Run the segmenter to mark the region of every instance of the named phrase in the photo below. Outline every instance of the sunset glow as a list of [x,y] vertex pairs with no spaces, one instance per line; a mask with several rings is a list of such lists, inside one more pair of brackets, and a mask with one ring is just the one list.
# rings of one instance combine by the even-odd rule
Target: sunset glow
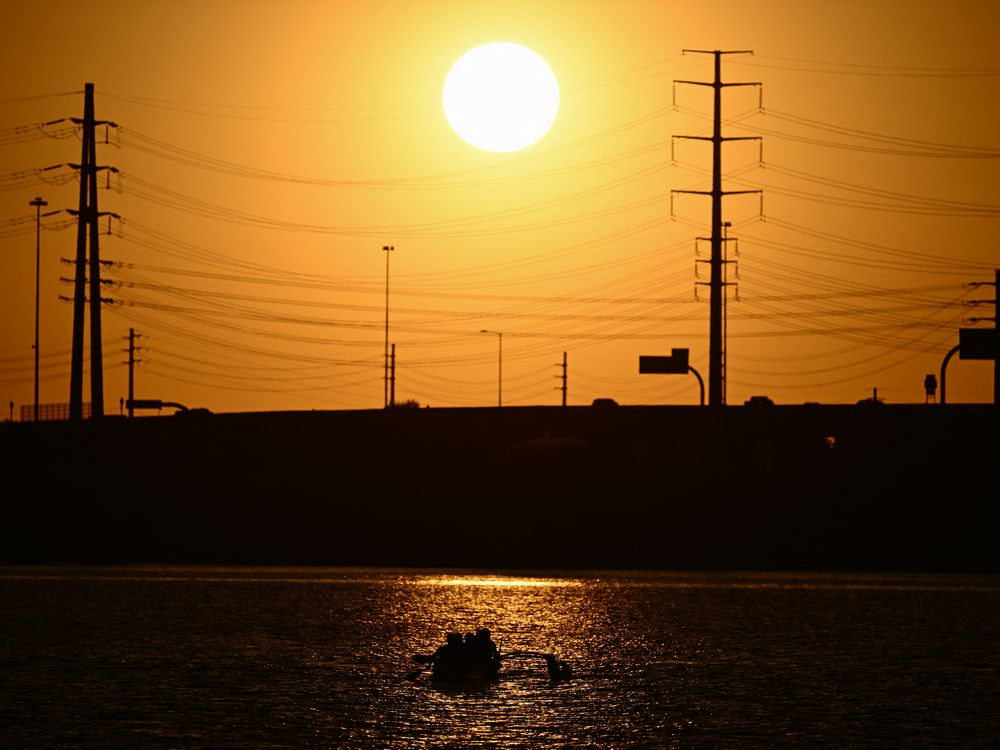
[[[709,234],[712,145],[695,139],[713,133],[713,90],[714,71],[712,57],[687,50],[753,50],[721,59],[723,83],[760,83],[721,91],[722,137],[720,152],[727,229],[726,404],[766,395],[777,404],[853,404],[874,394],[891,404],[925,402],[924,376],[937,372],[963,326],[990,327],[992,284],[997,255],[1000,100],[990,94],[1000,77],[996,3],[963,2],[942,16],[940,4],[739,3],[569,2],[481,4],[452,0],[241,4],[236,24],[231,3],[130,3],[112,0],[95,20],[89,7],[58,1],[56,13],[27,2],[6,6],[0,57],[11,75],[0,101],[0,402],[15,417],[33,398],[36,196],[48,202],[40,217],[40,398],[43,405],[68,402],[74,285],[75,258],[84,84],[94,82],[100,223],[103,296],[104,411],[117,415],[128,392],[127,336],[136,333],[135,395],[219,411],[381,409],[387,389],[386,350],[395,345],[395,400],[439,407],[479,407],[498,403],[498,338],[479,331],[502,332],[502,406],[558,406],[564,353],[569,407],[608,397],[623,405],[696,405],[700,391],[694,376],[639,374],[638,358],[688,348],[691,366],[707,377],[709,366]],[[949,403],[982,403],[992,400],[992,364],[954,358],[947,377]],[[387,275],[385,246],[395,247]]]

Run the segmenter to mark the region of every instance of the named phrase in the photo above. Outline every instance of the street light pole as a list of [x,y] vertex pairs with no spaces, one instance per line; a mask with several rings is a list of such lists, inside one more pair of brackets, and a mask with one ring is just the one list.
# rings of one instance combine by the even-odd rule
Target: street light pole
[[484,330],[480,333],[493,334],[498,335],[498,407],[502,407],[502,331]]
[[387,408],[389,404],[389,263],[390,253],[394,250],[394,246],[383,246],[382,250],[386,253],[385,297],[385,333],[384,356],[384,408]]
[[36,288],[35,311],[34,364],[34,422],[39,421],[39,320],[40,284],[40,208],[49,204],[40,197],[37,197],[28,204],[36,207]]

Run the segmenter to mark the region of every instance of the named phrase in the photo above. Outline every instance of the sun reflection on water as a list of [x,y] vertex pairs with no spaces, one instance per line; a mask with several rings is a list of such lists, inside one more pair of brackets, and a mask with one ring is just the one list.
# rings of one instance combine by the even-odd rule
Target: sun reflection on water
[[463,575],[459,576],[439,576],[420,578],[413,582],[418,585],[437,586],[514,588],[545,588],[579,586],[583,583],[578,580],[554,578],[542,578],[511,576],[481,575]]

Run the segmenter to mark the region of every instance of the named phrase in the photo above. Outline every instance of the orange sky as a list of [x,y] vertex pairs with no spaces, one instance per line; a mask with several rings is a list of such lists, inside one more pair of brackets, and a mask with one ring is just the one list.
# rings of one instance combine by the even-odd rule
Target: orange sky
[[[711,169],[711,146],[670,136],[709,132],[711,90],[671,84],[674,78],[711,80],[711,57],[680,54],[683,48],[753,49],[755,56],[725,59],[724,80],[763,82],[763,113],[755,89],[732,89],[724,95],[725,136],[763,135],[763,167],[756,143],[724,146],[725,189],[764,189],[762,221],[757,197],[726,198],[724,217],[738,241],[738,298],[728,304],[728,404],[765,393],[779,403],[851,403],[877,390],[889,402],[923,402],[923,375],[936,371],[968,317],[994,314],[961,303],[993,294],[962,285],[993,278],[997,252],[1000,51],[994,43],[1000,12],[992,2],[607,2],[208,2],[11,4],[0,29],[0,258],[0,400],[32,402],[35,238],[31,198],[40,194],[52,209],[76,208],[78,185],[69,170],[33,170],[80,159],[80,142],[72,131],[14,128],[83,114],[83,83],[96,83],[96,117],[119,123],[121,145],[99,145],[97,162],[121,169],[122,179],[99,193],[100,208],[124,216],[101,241],[101,257],[116,261],[104,317],[105,409],[116,414],[128,384],[124,337],[132,326],[144,336],[135,394],[223,411],[382,407],[386,244],[395,246],[390,269],[390,339],[397,347],[397,397],[435,406],[486,406],[496,403],[498,341],[480,330],[503,331],[504,405],[559,404],[559,363],[568,352],[570,405],[610,396],[624,404],[697,403],[694,378],[638,375],[638,357],[688,346],[693,364],[707,377],[708,293],[696,277],[695,237],[710,234],[708,198],[670,195],[671,189],[706,189]],[[522,43],[546,58],[561,84],[561,108],[553,129],[533,147],[506,155],[477,151],[452,133],[440,108],[441,87],[451,63],[473,46],[498,39]],[[44,220],[41,272],[41,402],[68,402],[71,305],[61,301],[76,233],[64,214]],[[949,368],[949,402],[991,400],[992,366],[955,360]]]

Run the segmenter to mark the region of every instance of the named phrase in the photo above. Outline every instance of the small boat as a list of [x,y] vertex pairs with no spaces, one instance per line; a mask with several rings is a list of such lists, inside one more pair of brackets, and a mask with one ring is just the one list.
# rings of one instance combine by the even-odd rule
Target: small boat
[[449,644],[428,655],[417,655],[413,657],[414,661],[424,664],[423,668],[409,675],[409,679],[415,679],[430,666],[432,683],[444,684],[482,685],[499,680],[502,661],[510,659],[529,658],[539,658],[544,660],[550,681],[555,682],[569,680],[572,676],[572,669],[567,662],[557,659],[553,654],[534,651],[515,651],[503,654],[494,649],[478,648],[452,640]]
[[497,680],[501,663],[498,649],[491,639],[488,629],[480,629],[476,635],[469,633],[464,641],[460,633],[448,633],[446,645],[439,648],[432,654],[413,656],[414,660],[427,666],[412,675],[414,679],[429,666],[432,671],[432,681],[440,683],[483,683]]
[[472,653],[445,654],[433,660],[432,665],[432,681],[436,683],[459,683],[480,684],[496,681],[499,677],[501,662],[499,656],[492,656],[488,654],[471,652]]

